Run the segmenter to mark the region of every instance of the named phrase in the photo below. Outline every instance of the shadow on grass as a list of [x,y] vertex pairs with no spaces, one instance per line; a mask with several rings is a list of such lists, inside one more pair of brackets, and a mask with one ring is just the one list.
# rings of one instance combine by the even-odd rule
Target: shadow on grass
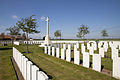
[[9,50],[13,48],[11,48],[0,48],[0,50]]
[[31,52],[21,52],[24,53],[33,53]]
[[101,71],[105,68],[103,67],[105,66],[101,65]]
[[92,62],[90,62],[90,66],[88,67],[92,68]]

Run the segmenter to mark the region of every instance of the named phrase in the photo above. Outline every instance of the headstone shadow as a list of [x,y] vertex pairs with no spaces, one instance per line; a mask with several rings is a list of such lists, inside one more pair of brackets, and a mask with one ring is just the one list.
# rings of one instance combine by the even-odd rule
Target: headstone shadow
[[11,48],[0,48],[0,50],[9,50],[13,48]]

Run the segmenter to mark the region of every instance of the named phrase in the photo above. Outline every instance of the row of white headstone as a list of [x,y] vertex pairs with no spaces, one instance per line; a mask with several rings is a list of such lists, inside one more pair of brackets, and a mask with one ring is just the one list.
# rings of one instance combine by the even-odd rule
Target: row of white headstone
[[[51,41],[53,44],[58,43],[56,44],[60,43],[58,44],[65,44],[63,43],[67,44],[70,44],[79,43],[77,42],[81,43],[85,41]],[[45,41],[40,40],[42,41],[30,40],[32,41],[28,41],[28,44],[40,44],[44,42]],[[24,44],[27,44],[27,41],[24,41]]]
[[21,72],[24,79],[25,80],[48,80],[48,76],[42,71],[40,71],[38,67],[35,65],[34,66],[32,62],[27,59],[29,58],[27,58],[22,54],[15,48],[13,46],[13,57],[19,68],[19,69]]
[[[100,73],[101,69],[101,57],[104,57],[104,52],[107,52],[108,46],[108,42],[104,41],[100,41],[98,44],[99,52],[99,54],[94,53],[94,50],[97,50],[97,45],[95,41],[89,41],[87,44],[87,48],[89,51],[90,52],[86,52],[85,49],[86,49],[83,42],[81,45],[81,52],[83,55],[83,66],[89,68],[90,66],[90,55],[92,55],[93,70],[99,71]],[[109,42],[109,44],[112,50],[113,67],[113,77],[120,78],[120,66],[119,68],[120,64],[120,59],[118,55],[118,51],[117,47],[119,47],[120,50],[120,42]],[[66,61],[69,61],[70,63],[71,59],[71,46],[69,43],[67,47],[66,44],[63,44],[63,47],[61,49],[61,59],[65,60],[65,53],[66,55]],[[60,48],[58,48],[52,47],[52,55],[51,52],[51,47],[49,46],[45,46],[44,49],[45,52],[43,52],[49,55],[55,56],[56,53],[56,57],[59,58],[60,58]],[[77,51],[77,50],[79,47],[79,43],[76,43],[76,45],[74,45],[74,64],[78,64],[79,66],[80,62],[80,51]]]
[[18,41],[14,41],[15,46],[16,45],[19,45],[21,43]]
[[[112,57],[111,57],[113,61],[113,71],[112,69],[113,73],[113,77],[118,78],[120,78],[120,59],[119,54],[120,46],[120,42],[118,41],[108,41],[110,42],[106,41],[102,41],[98,42],[99,55],[102,55],[100,56],[104,58],[104,53],[107,52],[108,48],[109,45],[111,49],[111,53]],[[97,50],[97,45],[95,41],[89,41],[87,44],[87,48],[89,51],[90,55],[94,54],[94,50]],[[84,44],[81,44],[81,47],[82,53],[85,53],[85,48]],[[91,42],[91,47],[90,45]]]
[[[111,59],[113,60],[113,71],[112,69],[113,73],[113,77],[118,78],[119,80],[120,76],[120,59],[119,54],[120,46],[120,42],[118,41],[108,41],[110,42],[106,41],[102,41],[98,42],[99,56],[100,54],[102,58],[103,56],[103,59],[105,54],[103,53],[107,52],[109,46],[111,49],[111,57],[112,55]],[[90,55],[96,54],[94,52],[94,50],[97,50],[97,43],[94,41],[89,41],[87,44],[87,48],[89,51]],[[85,50],[86,49],[83,43],[81,45],[81,52],[84,53],[86,53]],[[84,57],[84,55],[86,54],[83,54],[83,59]],[[83,64],[84,66],[84,61]],[[91,47],[90,45],[91,43]],[[97,60],[96,58],[95,60]],[[86,55],[87,57],[87,54]]]
[[[52,55],[51,52],[51,46],[45,46],[44,49],[44,53],[48,54],[49,55],[55,56],[56,53],[56,57],[59,58],[60,58],[69,62],[71,62],[71,47],[69,44],[67,49],[66,50],[64,44],[62,49],[61,47],[61,58],[60,55],[60,48],[58,48],[52,47]],[[101,56],[98,54],[94,54],[93,57],[93,69],[100,72],[101,70]],[[79,65],[80,63],[80,51],[77,51],[77,45],[74,45],[74,64],[75,64]],[[90,54],[86,52],[86,53],[83,54],[83,66],[89,68],[90,66]],[[66,57],[65,55],[66,53]]]
[[[40,44],[44,41],[28,41],[28,44]],[[24,44],[27,44],[27,41],[24,41]]]

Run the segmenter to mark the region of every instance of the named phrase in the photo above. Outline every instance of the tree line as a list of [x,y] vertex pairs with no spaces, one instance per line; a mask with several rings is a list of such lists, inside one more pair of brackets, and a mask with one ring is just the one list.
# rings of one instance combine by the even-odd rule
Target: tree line
[[[82,24],[78,29],[78,31],[76,35],[76,37],[83,39],[86,37],[84,36],[90,33],[89,27],[85,26],[87,25]],[[56,40],[59,36],[61,40],[61,34],[62,36],[61,31],[62,30],[56,30],[54,33],[54,37],[56,37]],[[108,34],[106,29],[104,29],[101,31],[101,35],[103,38],[108,37]]]

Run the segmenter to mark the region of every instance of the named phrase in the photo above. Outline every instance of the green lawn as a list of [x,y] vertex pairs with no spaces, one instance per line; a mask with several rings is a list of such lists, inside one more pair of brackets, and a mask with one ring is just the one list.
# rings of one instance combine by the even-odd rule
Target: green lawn
[[[112,71],[112,59],[110,58],[111,56],[111,48],[109,47],[107,52],[105,52],[105,56],[107,57],[101,59],[102,61],[102,63],[101,63],[105,70],[106,69]],[[81,44],[80,42],[78,51],[80,51],[80,60],[83,61],[83,56],[81,52]],[[73,60],[74,56],[74,48],[72,46],[71,51],[71,57]],[[84,43],[86,48],[86,52],[89,52],[88,48],[87,50],[87,45],[88,44]],[[99,54],[99,52],[98,47],[96,51],[93,51],[98,54]],[[90,56],[90,61],[92,64],[92,56]],[[60,53],[60,55],[61,55],[61,54]]]
[[17,78],[13,67],[12,64],[10,57],[11,55],[12,57],[12,49],[11,48],[13,47],[9,46],[5,47],[1,46],[1,43],[0,45],[0,80],[17,80]]
[[[24,53],[22,53],[26,56],[38,66],[40,67],[40,69],[47,73],[52,80],[116,80],[115,78],[111,77],[95,71],[90,69],[85,68],[81,66],[76,65],[72,63],[59,59],[55,57],[53,57],[43,53],[43,48],[40,48],[36,45],[30,45],[29,48],[30,52],[33,52],[28,54]],[[26,50],[26,46],[24,45],[20,45],[22,46],[14,46],[21,52],[25,52]],[[103,61],[105,62],[104,65],[104,66],[109,67],[110,67],[108,62],[107,61]],[[111,66],[111,63],[110,64]]]

